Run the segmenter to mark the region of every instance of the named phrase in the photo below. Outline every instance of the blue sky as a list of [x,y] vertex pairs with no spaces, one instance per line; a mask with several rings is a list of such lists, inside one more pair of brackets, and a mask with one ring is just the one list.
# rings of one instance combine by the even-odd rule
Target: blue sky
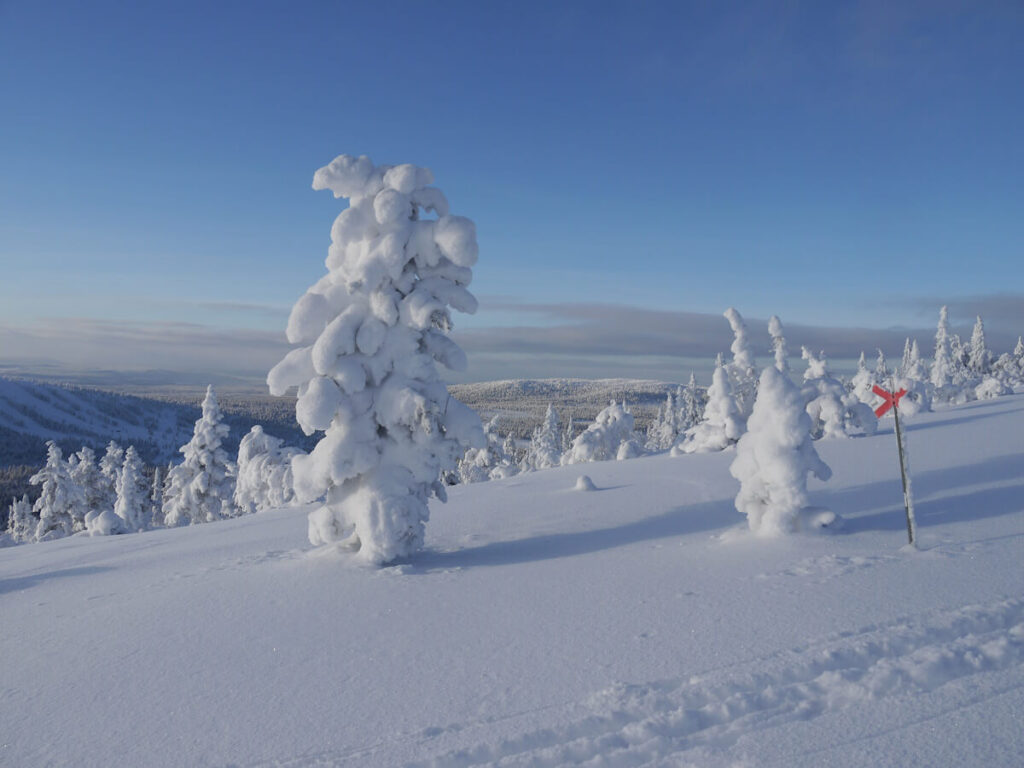
[[[719,314],[732,304],[753,321],[774,313],[834,357],[849,357],[858,347],[897,346],[904,329],[925,335],[941,303],[949,302],[960,325],[983,313],[995,347],[1024,331],[1024,145],[1019,138],[1024,115],[1024,7],[1019,2],[697,3],[63,3],[0,1],[0,363],[85,368],[262,371],[280,354],[287,308],[320,275],[338,200],[310,190],[311,173],[340,153],[367,154],[377,163],[411,162],[431,167],[456,212],[476,220],[482,252],[473,285],[483,309],[456,322],[477,377],[562,375],[683,377],[694,361],[728,345],[728,326]],[[509,339],[539,339],[548,328],[546,343],[508,354]]]

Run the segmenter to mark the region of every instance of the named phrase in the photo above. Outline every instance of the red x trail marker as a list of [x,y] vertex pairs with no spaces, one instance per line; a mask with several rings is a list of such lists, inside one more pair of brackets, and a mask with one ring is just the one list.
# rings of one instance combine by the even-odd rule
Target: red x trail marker
[[883,404],[874,410],[876,417],[881,418],[891,408],[898,405],[900,399],[907,394],[907,390],[903,388],[896,392],[891,393],[874,384],[872,391],[884,400]]

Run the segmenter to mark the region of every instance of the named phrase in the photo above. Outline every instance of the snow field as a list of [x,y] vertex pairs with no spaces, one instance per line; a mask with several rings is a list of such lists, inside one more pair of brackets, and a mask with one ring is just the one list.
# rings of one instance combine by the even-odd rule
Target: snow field
[[[752,536],[733,503],[739,485],[728,474],[734,452],[587,464],[596,491],[575,492],[580,467],[565,467],[452,489],[449,504],[432,506],[425,551],[395,568],[365,569],[329,548],[312,550],[305,541],[305,508],[275,510],[207,525],[100,539],[72,538],[0,551],[0,763],[13,765],[458,766],[627,766],[1014,765],[1024,748],[1024,567],[1024,396],[1011,396],[919,416],[908,423],[922,551],[907,550],[891,420],[873,437],[815,443],[835,477],[808,485],[809,503],[830,508],[846,519],[842,532],[762,539]],[[69,714],[52,735],[39,732],[56,708]]]

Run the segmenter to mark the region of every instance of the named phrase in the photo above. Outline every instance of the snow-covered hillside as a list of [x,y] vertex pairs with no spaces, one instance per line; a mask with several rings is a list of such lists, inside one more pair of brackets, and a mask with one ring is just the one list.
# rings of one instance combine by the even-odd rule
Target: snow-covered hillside
[[[909,424],[921,551],[907,550],[891,420],[872,438],[819,441],[815,447],[835,472],[830,483],[811,482],[811,503],[830,507],[847,519],[842,532],[764,540],[750,537],[732,503],[739,486],[727,472],[734,451],[566,467],[452,489],[449,505],[433,504],[425,551],[404,565],[382,569],[356,568],[342,553],[309,549],[304,509],[280,510],[202,526],[98,539],[74,538],[0,550],[0,762],[6,765],[289,766],[1014,766],[1024,752],[1024,400],[1019,394],[919,416]],[[583,471],[595,481],[596,492],[572,490]]]

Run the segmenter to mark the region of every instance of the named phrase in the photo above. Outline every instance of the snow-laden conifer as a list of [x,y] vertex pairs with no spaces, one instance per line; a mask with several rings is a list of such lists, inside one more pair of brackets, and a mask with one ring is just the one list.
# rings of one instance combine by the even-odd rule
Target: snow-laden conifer
[[723,313],[730,325],[734,334],[734,340],[731,346],[732,359],[725,369],[730,381],[732,393],[741,421],[745,421],[751,412],[756,394],[757,378],[754,357],[746,324],[738,311],[731,307]]
[[383,563],[408,555],[422,546],[430,494],[446,498],[440,474],[454,467],[467,448],[483,446],[483,435],[477,414],[450,397],[435,364],[458,371],[466,367],[466,356],[447,335],[453,326],[450,309],[474,313],[478,303],[468,290],[478,253],[474,224],[466,218],[450,215],[444,194],[432,184],[431,171],[411,165],[376,166],[366,157],[341,156],[316,172],[312,186],[349,199],[349,206],[334,221],[326,265],[329,273],[311,287],[293,308],[286,332],[290,343],[302,345],[288,354],[267,376],[271,392],[278,395],[298,386],[297,418],[305,433],[325,432],[311,454],[294,459],[293,470],[297,495],[303,501],[325,500],[309,517],[308,535],[313,544],[343,543],[368,562]]
[[935,337],[935,346],[931,372],[931,382],[938,396],[944,396],[948,391],[952,383],[952,369],[953,365],[951,343],[948,319],[948,308],[944,305],[940,310],[940,314]]
[[141,531],[150,527],[149,500],[148,496],[149,489],[143,471],[143,463],[134,446],[129,446],[125,453],[123,464],[116,485],[116,497],[114,512],[123,520],[126,531]]
[[872,388],[878,383],[875,378],[873,371],[867,367],[865,353],[861,351],[856,372],[850,381],[850,386],[852,394],[860,401],[867,404],[871,404],[877,400],[877,396],[872,392]]
[[20,500],[14,499],[9,507],[8,516],[7,533],[13,543],[26,543],[34,540],[37,527],[39,521],[33,513],[31,504],[26,493]]
[[558,415],[553,405],[549,403],[542,423],[533,431],[525,462],[528,469],[535,470],[549,469],[560,465],[561,454],[561,435]]
[[160,527],[164,525],[163,511],[163,499],[164,477],[159,466],[154,469],[149,499],[150,503],[150,516],[151,526],[156,527]]
[[55,442],[49,441],[47,445],[47,458],[45,466],[29,478],[30,485],[41,485],[41,492],[33,507],[33,511],[38,519],[35,535],[35,540],[42,541],[70,535],[73,531],[72,511],[83,504],[83,492],[72,479],[67,465],[63,459],[62,452]]
[[184,460],[169,471],[165,486],[163,504],[164,524],[169,527],[210,522],[233,515],[234,467],[222,445],[229,432],[228,426],[224,424],[212,384],[208,389],[202,405],[202,416],[196,421],[192,439],[180,449]]
[[470,447],[456,465],[460,483],[465,484],[481,482],[493,479],[501,479],[516,474],[514,457],[509,455],[507,439],[499,430],[500,416],[495,415],[484,427],[484,432],[486,445],[480,448]]
[[701,422],[687,430],[684,438],[673,451],[687,453],[710,452],[723,450],[736,442],[744,431],[744,422],[740,415],[733,395],[730,381],[722,362],[722,357],[720,353],[716,359],[716,363],[711,385],[708,389]]
[[751,532],[761,536],[774,536],[797,531],[801,512],[807,505],[807,474],[812,473],[821,480],[829,480],[832,471],[818,456],[810,436],[811,420],[805,409],[806,402],[802,392],[776,366],[768,366],[761,375],[756,402],[745,433],[739,441],[729,472],[742,484],[735,502],[736,510],[746,515]]
[[807,403],[806,410],[810,419],[810,433],[813,438],[840,438],[860,433],[871,435],[877,431],[877,420],[871,407],[863,402],[852,392],[848,392],[839,380],[833,377],[829,371],[824,353],[816,355],[806,347],[802,347],[802,356],[808,363],[803,377],[804,383],[803,395]]
[[992,355],[986,344],[983,321],[981,317],[977,316],[970,341],[968,365],[968,369],[972,376],[979,378],[983,377],[991,371]]
[[234,498],[234,504],[241,514],[249,514],[268,509],[286,506],[295,503],[294,487],[291,465],[292,458],[301,453],[298,449],[285,447],[282,440],[266,433],[260,425],[254,425],[241,441],[239,447]]
[[98,486],[95,496],[95,503],[90,503],[91,511],[98,511],[106,509],[113,510],[116,499],[116,487],[117,479],[124,461],[124,449],[114,441],[109,441],[104,455],[99,462],[99,469]]
[[574,440],[568,452],[562,456],[561,463],[565,465],[599,461],[634,458],[642,453],[641,447],[634,431],[634,418],[624,405],[612,401],[607,407],[597,414],[593,423]]
[[774,315],[769,318],[769,333],[772,339],[774,354],[776,368],[781,372],[788,375],[789,371],[788,352],[787,343],[784,334],[783,326],[778,316]]
[[658,417],[651,423],[645,445],[646,449],[653,452],[670,450],[675,444],[679,436],[679,415],[673,395],[670,391],[666,396],[666,402],[664,407],[659,408]]
[[564,454],[570,449],[576,436],[575,431],[575,425],[573,417],[571,413],[566,423],[565,429],[562,434],[561,447],[561,453]]
[[97,465],[94,451],[90,448],[84,446],[72,456],[76,460],[70,470],[71,477],[77,485],[81,488],[83,496],[83,511],[80,516],[76,516],[75,526],[76,530],[84,529],[84,518],[87,513],[94,510],[101,509],[109,502],[109,496],[107,492],[107,479]]
[[700,423],[703,416],[704,404],[703,396],[697,386],[694,373],[691,372],[686,386],[682,388],[681,394],[678,399],[679,415],[679,433],[682,437],[689,429]]

